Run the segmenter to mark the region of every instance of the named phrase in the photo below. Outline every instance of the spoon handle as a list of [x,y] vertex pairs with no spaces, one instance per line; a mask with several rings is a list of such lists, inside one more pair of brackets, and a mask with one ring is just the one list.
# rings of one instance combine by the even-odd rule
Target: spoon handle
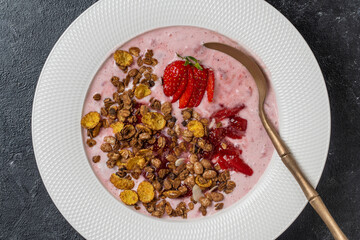
[[301,171],[296,162],[292,154],[288,152],[288,154],[281,156],[283,162],[290,171],[297,181],[304,193],[306,197],[311,205],[321,218],[328,228],[333,236],[337,240],[346,240],[348,239],[337,224],[333,218],[317,192],[308,181]]
[[261,106],[260,114],[260,118],[268,134],[274,145],[274,146],[286,167],[288,168],[300,186],[306,197],[311,205],[325,223],[335,239],[338,240],[346,240],[348,239],[337,224],[333,218],[317,192],[308,181],[305,176],[300,169],[291,153],[285,143],[280,136],[274,127],[268,119],[263,109],[263,106]]

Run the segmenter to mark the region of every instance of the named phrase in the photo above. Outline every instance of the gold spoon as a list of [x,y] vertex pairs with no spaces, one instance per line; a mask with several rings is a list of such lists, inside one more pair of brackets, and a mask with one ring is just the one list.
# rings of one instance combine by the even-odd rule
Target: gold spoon
[[264,104],[268,89],[267,79],[266,76],[255,60],[250,56],[240,50],[221,43],[210,42],[203,45],[208,48],[220,51],[234,58],[245,66],[253,77],[257,86],[259,94],[259,115],[263,125],[267,132],[274,146],[283,162],[290,171],[300,186],[306,197],[311,205],[322,219],[336,240],[344,240],[348,239],[339,227],[329,212],[318,193],[311,185],[298,166],[292,154],[268,118],[264,110]]

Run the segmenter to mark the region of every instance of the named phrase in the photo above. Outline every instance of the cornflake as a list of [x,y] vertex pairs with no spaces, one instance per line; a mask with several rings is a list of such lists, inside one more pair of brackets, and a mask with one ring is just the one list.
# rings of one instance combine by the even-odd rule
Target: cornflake
[[199,121],[195,120],[191,120],[193,121],[190,121],[187,125],[188,130],[192,132],[194,135],[194,137],[196,137],[200,138],[204,136],[205,132],[203,124]]
[[136,98],[139,99],[141,99],[145,97],[150,95],[151,93],[151,91],[148,86],[143,84],[139,84],[136,88],[134,93]]
[[159,113],[155,112],[149,112],[143,116],[141,121],[150,128],[154,130],[160,130],[164,128],[166,124],[166,120],[165,120],[163,115]]
[[137,203],[138,201],[138,195],[135,191],[131,190],[124,190],[124,191],[120,193],[120,199],[127,205],[133,205]]
[[140,183],[137,189],[137,192],[139,196],[140,201],[144,203],[148,203],[151,202],[154,198],[155,194],[154,192],[154,188],[152,184],[146,181],[144,181]]
[[89,129],[95,128],[100,121],[100,114],[97,112],[90,112],[84,116],[81,120],[81,124],[84,128]]
[[110,178],[110,181],[116,188],[124,190],[129,190],[133,188],[134,186],[135,185],[133,180],[130,180],[125,178],[121,178],[114,173],[113,173]]
[[133,62],[133,58],[131,54],[125,51],[121,50],[116,50],[114,54],[114,59],[117,65],[122,66],[120,67],[125,67],[130,66]]
[[121,132],[121,131],[124,127],[124,123],[120,122],[115,122],[117,123],[113,123],[109,126],[113,129],[113,133],[117,133]]

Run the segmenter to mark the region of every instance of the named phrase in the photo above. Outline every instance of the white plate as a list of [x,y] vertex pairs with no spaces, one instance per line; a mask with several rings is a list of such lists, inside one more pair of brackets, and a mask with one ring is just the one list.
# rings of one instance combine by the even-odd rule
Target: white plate
[[32,122],[33,145],[39,170],[46,187],[52,199],[62,214],[77,231],[88,239],[211,239],[273,239],[282,233],[300,213],[306,204],[306,200],[294,179],[275,154],[268,168],[254,189],[242,200],[218,214],[204,218],[186,221],[167,221],[147,217],[125,207],[109,194],[94,175],[85,154],[81,137],[80,121],[84,98],[93,76],[109,52],[116,46],[143,32],[160,27],[172,25],[189,25],[202,27],[217,31],[237,41],[260,57],[270,71],[278,102],[281,134],[291,148],[299,163],[313,185],[318,184],[326,159],[330,134],[330,118],[328,96],[320,69],[311,51],[305,41],[292,25],[278,12],[263,0],[230,0],[225,2],[216,0],[196,0],[168,1],[162,0],[132,1],[107,0],[96,3],[75,20],[60,38],[50,54],[40,76],[34,100]]

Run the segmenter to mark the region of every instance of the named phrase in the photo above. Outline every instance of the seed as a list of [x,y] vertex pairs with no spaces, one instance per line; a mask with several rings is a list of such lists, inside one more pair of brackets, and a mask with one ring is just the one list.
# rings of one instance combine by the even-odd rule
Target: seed
[[207,170],[203,173],[203,177],[206,179],[211,179],[216,177],[217,175],[216,171],[212,170]]
[[195,174],[198,174],[199,175],[203,173],[203,167],[201,163],[199,162],[195,162],[194,165],[194,170]]
[[181,192],[177,190],[168,190],[170,191],[166,191],[162,194],[166,197],[171,198],[173,198],[171,199],[179,197],[181,194]]
[[203,159],[200,161],[204,168],[207,169],[211,169],[212,167],[212,165],[209,160],[205,159]]
[[179,158],[179,159],[175,161],[175,166],[177,166],[177,167],[181,165],[185,162],[185,159],[183,158]]
[[192,196],[193,200],[197,202],[202,195],[202,191],[200,187],[197,185],[195,183],[192,189],[193,196],[192,194]]

